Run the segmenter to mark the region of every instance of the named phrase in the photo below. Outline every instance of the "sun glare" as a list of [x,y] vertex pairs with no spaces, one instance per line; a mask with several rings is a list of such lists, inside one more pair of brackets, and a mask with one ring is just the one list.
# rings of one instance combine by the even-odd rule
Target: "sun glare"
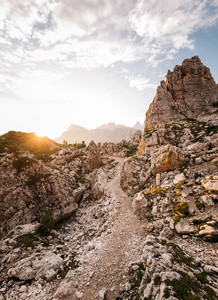
[[42,138],[46,136],[40,133],[36,132],[35,131],[35,134],[38,138]]

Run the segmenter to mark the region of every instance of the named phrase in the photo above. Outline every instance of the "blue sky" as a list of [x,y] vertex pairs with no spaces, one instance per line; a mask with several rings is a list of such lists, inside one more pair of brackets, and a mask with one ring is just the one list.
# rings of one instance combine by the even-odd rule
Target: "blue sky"
[[133,0],[0,0],[0,100],[1,104],[0,121],[0,135],[10,130],[31,131],[54,138],[58,136],[71,124],[77,124],[91,129],[108,122],[114,122],[131,126],[138,121],[143,122],[145,117],[145,113],[154,96],[160,81],[164,79],[168,69],[172,70],[176,64],[181,64],[184,59],[195,55],[199,56],[204,64],[209,67],[216,82],[218,82],[218,0],[163,0],[157,1]]

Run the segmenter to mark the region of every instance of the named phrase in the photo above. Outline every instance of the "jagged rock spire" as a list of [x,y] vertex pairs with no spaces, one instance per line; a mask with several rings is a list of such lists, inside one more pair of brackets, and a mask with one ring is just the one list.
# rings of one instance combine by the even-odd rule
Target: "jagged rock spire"
[[203,64],[198,56],[195,56],[184,60],[181,66],[176,65],[171,73],[169,70],[166,76],[166,81],[161,81],[160,85],[157,89],[157,92],[146,114],[145,128],[151,128],[162,123],[167,123],[171,121],[184,119],[187,118],[193,118],[195,119],[200,116],[213,113],[217,110],[216,105],[218,101],[218,86],[215,82],[210,72],[209,68],[203,65]]

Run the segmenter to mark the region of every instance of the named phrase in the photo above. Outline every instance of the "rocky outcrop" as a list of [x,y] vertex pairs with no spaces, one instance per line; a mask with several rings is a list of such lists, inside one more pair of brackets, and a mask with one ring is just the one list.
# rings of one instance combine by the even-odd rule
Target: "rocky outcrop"
[[55,223],[65,219],[74,213],[83,198],[91,197],[91,183],[93,179],[92,172],[101,165],[101,158],[100,149],[94,142],[90,143],[89,152],[84,148],[76,150],[74,146],[60,145],[46,138],[41,139],[32,133],[10,132],[0,137],[0,154],[3,156],[0,160],[0,235],[5,235],[10,230],[19,224],[24,224],[39,220],[49,211],[53,211],[53,218]]
[[198,56],[195,56],[184,60],[181,66],[175,66],[173,72],[169,71],[166,76],[166,81],[162,81],[157,90],[157,93],[146,114],[145,128],[152,128],[158,125],[176,120],[191,118],[195,119],[204,115],[208,115],[217,112],[218,94],[218,87],[213,78],[208,68],[204,66]]
[[100,149],[95,143],[94,141],[91,141],[89,145],[89,150],[87,158],[87,165],[86,170],[88,173],[101,166],[102,162],[101,156]]
[[57,272],[64,263],[63,259],[58,255],[56,255],[51,252],[49,252],[43,256],[39,259],[38,259],[33,255],[27,258],[25,258],[17,262],[13,267],[8,270],[8,278],[12,277],[17,278],[20,280],[24,280],[24,281],[33,279],[37,280],[40,278],[44,279],[45,278],[49,278],[49,277],[53,272],[55,276]]
[[[53,211],[53,215],[55,222],[57,222],[69,216],[75,211],[78,206],[75,201],[81,192],[82,191],[76,190],[78,185],[76,176],[73,178],[66,172],[58,170],[58,166],[48,166],[41,161],[34,158],[31,154],[25,153],[21,154],[9,154],[2,158],[0,166],[0,193],[1,201],[0,205],[1,211],[1,218],[0,222],[1,228],[1,233],[5,233],[19,224],[23,224],[38,220],[48,211]],[[71,167],[75,172],[83,162],[79,160],[75,163],[68,166],[68,172]]]
[[178,245],[170,240],[161,238],[159,239],[153,235],[148,235],[145,241],[143,252],[143,261],[138,262],[136,266],[131,266],[130,271],[129,271],[132,277],[130,282],[134,283],[137,282],[137,288],[133,284],[129,290],[124,290],[122,294],[124,299],[130,299],[131,291],[138,296],[138,299],[215,299],[218,291],[218,288],[216,283],[217,275],[217,267],[213,266],[213,262],[211,260],[210,264],[204,264],[199,253],[195,259],[188,253]]
[[157,173],[161,173],[166,171],[170,171],[182,166],[184,163],[184,154],[182,150],[172,145],[168,144],[168,145],[163,146],[156,150],[153,155],[151,159],[151,164],[152,172],[155,176]]
[[124,163],[121,172],[121,181],[120,181],[122,189],[125,191],[130,195],[132,196],[134,195],[141,190],[145,188],[145,185],[149,177],[151,180],[151,175],[150,158],[147,156],[139,156],[136,158],[128,158]]
[[140,142],[142,137],[142,133],[141,130],[137,130],[132,137],[128,142],[128,146],[132,148],[137,148]]

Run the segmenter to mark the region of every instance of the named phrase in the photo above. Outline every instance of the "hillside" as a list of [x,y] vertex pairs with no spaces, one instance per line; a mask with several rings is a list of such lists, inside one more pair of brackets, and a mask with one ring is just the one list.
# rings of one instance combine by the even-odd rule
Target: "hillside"
[[142,130],[142,126],[138,121],[134,127],[127,127],[123,125],[117,125],[114,123],[109,123],[96,128],[96,129],[89,130],[83,127],[76,125],[72,125],[59,137],[55,139],[55,141],[61,143],[65,140],[69,143],[77,143],[75,142],[81,143],[83,140],[87,144],[92,140],[97,143],[112,142],[117,143],[123,140],[128,140],[131,138],[135,131],[140,130]]
[[[170,77],[175,79],[173,84],[168,87],[169,77],[161,85],[155,97],[146,116],[144,133],[136,131],[129,141],[122,141],[118,143],[107,142],[98,146],[92,141],[89,146],[76,149],[76,145],[66,145],[48,142],[49,156],[45,160],[43,156],[38,157],[32,148],[32,138],[24,133],[9,133],[1,137],[0,182],[0,299],[73,300],[83,299],[88,300],[163,300],[167,299],[190,300],[217,300],[218,289],[218,129],[217,86],[208,70],[197,56],[184,61],[182,66],[176,66]],[[182,71],[184,80],[182,98],[177,95],[179,75],[185,65],[186,74]],[[191,115],[183,114],[193,105],[197,109]],[[168,110],[173,102],[176,109]],[[193,92],[186,86],[193,87]],[[109,124],[112,130],[115,125]],[[14,145],[10,150],[9,144]]]

